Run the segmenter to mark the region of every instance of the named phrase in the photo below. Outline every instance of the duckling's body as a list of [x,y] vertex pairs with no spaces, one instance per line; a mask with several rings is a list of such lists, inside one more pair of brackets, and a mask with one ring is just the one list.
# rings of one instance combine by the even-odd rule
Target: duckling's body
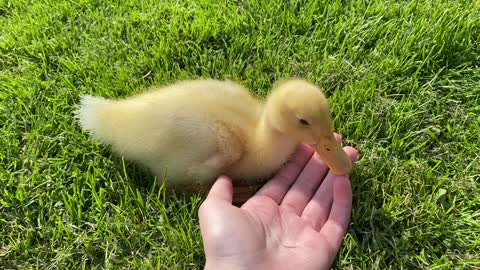
[[[230,176],[233,180],[256,181],[272,174],[288,159],[302,140],[289,132],[285,132],[275,126],[272,113],[268,113],[268,103],[251,95],[247,89],[236,83],[229,81],[207,80],[180,81],[172,85],[148,91],[142,94],[125,99],[116,101],[90,96],[83,97],[78,112],[81,126],[91,132],[94,137],[105,143],[112,145],[113,150],[128,159],[135,160],[151,169],[161,180],[165,174],[167,186],[196,190],[209,187],[216,177],[222,174]],[[276,110],[275,106],[271,105],[271,110]],[[307,84],[300,80],[299,84]],[[332,133],[329,126],[327,132]]]

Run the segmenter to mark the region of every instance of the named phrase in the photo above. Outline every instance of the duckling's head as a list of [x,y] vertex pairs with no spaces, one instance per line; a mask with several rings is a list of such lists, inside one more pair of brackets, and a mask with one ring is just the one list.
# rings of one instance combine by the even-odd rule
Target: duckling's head
[[333,173],[340,175],[351,173],[352,163],[340,145],[335,139],[333,132],[333,124],[329,105],[327,99],[319,87],[300,79],[294,79],[277,83],[268,98],[265,112],[269,125],[278,131],[300,142],[312,145],[314,147],[321,158],[327,165]]

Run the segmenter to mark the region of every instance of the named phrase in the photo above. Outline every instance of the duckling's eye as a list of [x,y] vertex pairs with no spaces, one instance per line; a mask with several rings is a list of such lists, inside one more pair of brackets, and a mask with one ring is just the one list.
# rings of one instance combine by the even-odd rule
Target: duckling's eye
[[309,126],[310,125],[308,121],[304,119],[299,119],[299,122],[304,126]]

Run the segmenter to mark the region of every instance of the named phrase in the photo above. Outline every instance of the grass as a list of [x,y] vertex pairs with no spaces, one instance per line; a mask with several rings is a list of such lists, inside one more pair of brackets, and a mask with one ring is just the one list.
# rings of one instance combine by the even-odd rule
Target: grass
[[198,0],[160,1],[147,0],[101,1],[78,0],[74,1],[50,0],[38,1],[0,0],[0,269],[202,269],[204,259],[197,217],[201,197],[172,197],[153,188],[154,177],[110,154],[108,148],[95,142],[79,128],[73,117],[74,107],[82,92],[115,98],[140,92],[147,87],[169,83],[180,79],[206,77],[236,79],[263,97],[276,80],[290,76],[302,76],[324,87],[335,115],[335,126],[349,144],[359,148],[361,158],[352,177],[354,204],[351,226],[334,267],[338,269],[480,269],[480,1],[364,1],[360,0],[342,1],[217,1]]

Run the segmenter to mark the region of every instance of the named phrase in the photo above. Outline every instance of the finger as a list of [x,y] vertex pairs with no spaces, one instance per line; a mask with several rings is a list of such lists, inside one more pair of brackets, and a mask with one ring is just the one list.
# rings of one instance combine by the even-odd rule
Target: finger
[[225,176],[220,176],[212,186],[208,194],[207,199],[208,200],[214,199],[223,201],[227,202],[231,205],[233,198],[233,187],[230,178],[229,178]]
[[201,235],[203,240],[204,249],[206,256],[217,253],[217,248],[219,244],[218,239],[224,239],[226,236],[231,235],[231,226],[238,223],[238,212],[235,211],[240,210],[232,205],[233,189],[231,179],[225,176],[220,176],[212,186],[206,199],[200,206],[198,211],[198,215]]
[[301,144],[290,160],[277,172],[273,178],[269,181],[257,192],[255,196],[261,195],[270,197],[272,199],[278,204],[281,202],[288,190],[296,179],[314,153],[313,149],[307,145]]
[[322,238],[327,240],[330,247],[334,250],[338,250],[348,229],[349,222],[350,222],[352,203],[352,194],[350,182],[347,176],[337,176],[334,183],[333,190],[333,204],[327,221],[320,231]]
[[334,136],[337,142],[341,144],[342,144],[342,139],[341,135],[337,134],[339,133],[334,133]]
[[[345,176],[338,176],[332,173],[328,173],[320,186],[312,198],[307,204],[301,214],[302,218],[310,222],[314,229],[319,230],[323,227],[330,213],[333,200],[334,200],[333,189],[335,182],[342,177],[347,177]],[[357,150],[351,147],[344,147],[344,151],[345,151],[352,162],[355,163],[357,159]]]
[[286,208],[300,216],[308,203],[317,190],[325,176],[328,170],[328,167],[321,160],[318,154],[314,153],[302,172],[300,174],[298,178],[286,194],[281,203],[281,206]]

